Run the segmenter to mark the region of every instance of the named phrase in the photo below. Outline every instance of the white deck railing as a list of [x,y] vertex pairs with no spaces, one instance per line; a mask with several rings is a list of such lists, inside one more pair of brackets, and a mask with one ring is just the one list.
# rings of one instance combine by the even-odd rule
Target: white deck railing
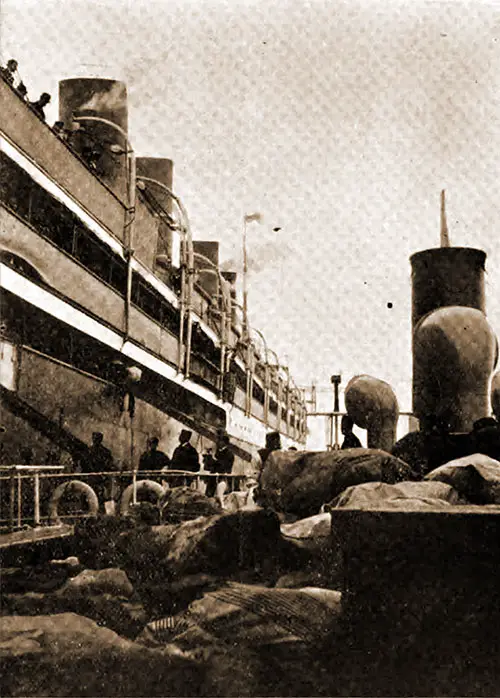
[[[215,486],[222,480],[227,481],[227,492],[240,489],[241,483],[247,479],[245,475],[222,474],[203,471],[196,472],[176,470],[155,471],[122,471],[87,473],[68,472],[63,465],[2,465],[0,469],[0,530],[11,532],[25,528],[51,525],[48,509],[51,498],[56,488],[64,482],[79,481],[87,484],[96,492],[100,507],[104,512],[104,502],[111,500],[118,504],[124,491],[130,484],[134,485],[132,503],[137,503],[137,484],[142,480],[152,480],[166,486],[190,486],[196,489],[203,489],[202,484],[215,480]],[[89,514],[80,512],[63,515],[73,519],[86,518]]]

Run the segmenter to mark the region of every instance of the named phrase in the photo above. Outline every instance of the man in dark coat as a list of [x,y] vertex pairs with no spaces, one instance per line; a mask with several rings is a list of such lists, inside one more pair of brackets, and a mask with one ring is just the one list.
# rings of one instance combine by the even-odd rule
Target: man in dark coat
[[141,455],[139,463],[139,470],[161,470],[170,466],[170,458],[163,452],[158,449],[159,440],[155,437],[148,439],[148,449]]
[[109,472],[115,470],[113,459],[111,451],[102,444],[103,440],[103,434],[100,432],[93,432],[92,437],[92,445],[88,450],[88,452],[82,463],[82,472],[90,473],[93,472]]
[[[120,468],[115,465],[111,451],[103,445],[103,434],[100,432],[93,432],[92,437],[92,445],[87,451],[80,462],[82,473],[100,473],[118,471]],[[117,495],[117,485],[114,477],[96,477],[85,480],[95,491],[101,507],[105,501],[115,499]]]
[[179,444],[174,451],[171,462],[171,469],[176,470],[181,470],[194,472],[198,472],[200,467],[198,453],[195,448],[191,445],[190,440],[193,432],[186,430],[182,430],[179,439]]
[[280,434],[279,432],[271,432],[266,435],[266,446],[258,451],[263,467],[265,463],[271,452],[282,449]]
[[233,452],[229,449],[230,439],[227,434],[223,434],[221,437],[219,446],[215,454],[216,468],[215,472],[219,473],[230,474],[232,471],[235,457]]
[[[225,432],[218,436],[217,449],[214,457],[210,453],[204,456],[204,467],[209,472],[219,474],[231,474],[235,458],[234,454],[229,447],[230,443],[230,438]],[[208,478],[206,494],[209,497],[213,497],[215,494],[217,483],[222,480],[227,481],[222,478]]]
[[444,419],[432,414],[420,417],[420,431],[410,432],[395,443],[391,450],[391,454],[407,463],[412,469],[415,476],[418,480],[434,469],[451,460],[466,455],[466,452],[457,452],[450,437],[448,426]]

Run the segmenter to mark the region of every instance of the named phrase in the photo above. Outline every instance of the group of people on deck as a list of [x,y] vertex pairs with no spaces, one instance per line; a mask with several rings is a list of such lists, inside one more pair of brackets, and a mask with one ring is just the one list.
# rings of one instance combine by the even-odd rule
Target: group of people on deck
[[18,62],[14,59],[9,59],[5,66],[0,66],[0,77],[11,86],[19,96],[42,121],[45,121],[45,108],[51,100],[51,95],[45,92],[41,94],[38,100],[29,102],[27,89],[23,81],[18,79],[17,84],[14,84],[18,73]]
[[[500,424],[495,417],[485,417],[475,422],[472,430],[469,434],[451,435],[442,420],[431,416],[421,420],[420,430],[408,434],[397,442],[392,449],[392,454],[406,462],[422,475],[445,462],[472,453],[482,453],[500,461]],[[164,470],[226,474],[232,473],[235,458],[229,436],[224,431],[219,434],[214,455],[210,448],[202,457],[202,468],[199,453],[191,442],[192,432],[184,428],[179,434],[179,442],[171,457],[159,449],[159,439],[155,437],[148,438],[147,447],[140,457],[138,471],[160,471]],[[103,444],[103,434],[95,431],[92,436],[92,444],[80,462],[81,472],[110,472],[121,469],[115,464],[111,451]],[[361,442],[353,432],[353,421],[349,415],[343,415],[341,429],[344,439],[340,449],[362,448]],[[267,433],[265,447],[258,451],[262,467],[273,451],[282,450],[281,440],[279,432]],[[290,450],[296,450],[293,446]]]
[[[159,441],[157,437],[149,438],[147,450],[142,455],[139,462],[139,470],[177,470],[193,472],[199,472],[200,468],[199,454],[191,442],[192,431],[182,429],[179,438],[179,444],[175,449],[171,458],[158,449]],[[232,471],[234,461],[234,453],[229,449],[230,439],[224,432],[219,438],[215,457],[209,453],[203,456],[204,471],[228,474]]]
[[[200,472],[200,460],[198,452],[191,442],[192,432],[183,428],[179,436],[179,443],[173,453],[171,458],[159,449],[159,440],[156,436],[148,439],[147,447],[140,457],[138,471],[144,471],[177,470],[181,471]],[[111,472],[119,469],[115,463],[111,451],[103,443],[103,434],[95,431],[92,436],[92,443],[87,452],[80,462],[81,472]],[[235,457],[230,447],[230,440],[228,435],[224,433],[219,436],[216,452],[213,457],[210,453],[203,456],[204,471],[223,474],[231,474]]]

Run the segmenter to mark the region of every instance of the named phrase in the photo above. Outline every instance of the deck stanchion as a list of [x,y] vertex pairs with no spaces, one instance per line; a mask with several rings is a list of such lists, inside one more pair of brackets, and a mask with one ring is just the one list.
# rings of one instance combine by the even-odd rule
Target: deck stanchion
[[34,525],[39,527],[40,523],[40,485],[39,474],[40,473],[36,472],[34,478]]
[[[39,528],[42,524],[40,493],[40,477],[47,477],[44,471],[52,472],[55,476],[63,475],[64,465],[21,465],[0,465],[0,472],[6,487],[10,485],[8,508],[8,533],[17,536],[23,532],[23,515],[31,524],[33,520],[33,526]],[[27,480],[29,490],[31,486],[31,480],[33,480],[33,501],[33,510],[23,512],[23,480]],[[32,535],[28,529],[25,534]],[[27,494],[31,497],[31,492]]]
[[132,477],[133,481],[133,493],[132,502],[134,505],[137,504],[137,472],[134,468]]
[[15,471],[13,468],[10,472],[10,496],[9,519],[9,526],[11,533],[14,529],[14,520],[15,498]]
[[21,474],[19,473],[17,477],[17,524],[18,528],[21,528],[22,514],[22,485]]

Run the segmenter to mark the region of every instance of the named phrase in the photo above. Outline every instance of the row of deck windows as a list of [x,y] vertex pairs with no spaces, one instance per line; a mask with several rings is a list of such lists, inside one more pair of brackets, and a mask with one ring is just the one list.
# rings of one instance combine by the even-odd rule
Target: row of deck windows
[[[20,167],[0,151],[0,201],[13,211],[23,220],[32,226],[36,231],[111,287],[123,298],[126,294],[127,274],[127,265],[125,261],[100,242],[72,212],[40,186]],[[138,274],[134,272],[132,278],[131,298],[133,303],[152,319],[177,336],[179,331],[180,313]],[[207,361],[218,371],[221,350],[195,325],[192,337],[192,349],[194,354]],[[263,405],[265,398],[264,390],[255,382],[252,391],[255,399]],[[245,390],[246,377],[244,372],[234,366],[236,383]],[[277,414],[278,406],[271,397],[269,407],[271,414]]]
[[[21,168],[4,154],[0,152],[0,200],[39,233],[111,287],[123,298],[126,294],[127,274],[127,265],[125,261],[100,242],[75,215],[40,186]],[[145,313],[175,334],[178,334],[179,314],[160,294],[138,275],[134,271],[132,283],[132,302]]]
[[97,240],[95,237],[73,213],[36,183],[27,173],[3,153],[0,153],[0,200],[39,233],[67,254],[71,256],[102,280],[114,288],[121,296],[125,295],[127,274],[126,263]]

